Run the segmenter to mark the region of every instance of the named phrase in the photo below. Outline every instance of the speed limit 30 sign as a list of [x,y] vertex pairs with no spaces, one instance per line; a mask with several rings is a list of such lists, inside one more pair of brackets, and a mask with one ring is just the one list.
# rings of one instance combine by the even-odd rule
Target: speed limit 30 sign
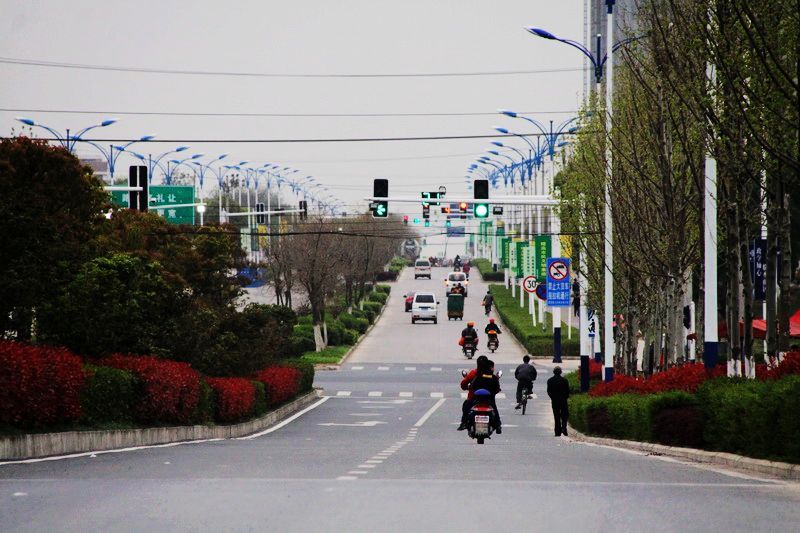
[[522,288],[528,293],[535,293],[538,284],[535,276],[526,276],[522,281]]

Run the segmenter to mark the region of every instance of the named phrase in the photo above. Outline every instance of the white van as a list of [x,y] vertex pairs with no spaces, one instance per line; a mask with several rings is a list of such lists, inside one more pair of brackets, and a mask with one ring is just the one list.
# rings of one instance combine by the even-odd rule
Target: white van
[[412,316],[411,321],[413,325],[419,320],[431,320],[435,324],[437,324],[437,316],[438,302],[434,293],[428,292],[417,292],[414,296],[411,310]]
[[417,259],[415,263],[414,270],[414,278],[416,279],[420,277],[426,277],[431,280],[431,265],[428,259]]
[[451,292],[453,287],[460,283],[464,290],[463,295],[467,298],[469,281],[467,279],[466,275],[462,272],[450,272],[445,279],[445,293],[448,294]]

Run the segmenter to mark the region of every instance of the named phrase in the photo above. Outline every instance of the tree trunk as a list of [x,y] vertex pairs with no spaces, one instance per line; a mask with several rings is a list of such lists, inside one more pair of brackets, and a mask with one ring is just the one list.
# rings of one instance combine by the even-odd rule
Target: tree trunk
[[781,256],[780,293],[778,313],[778,327],[779,331],[778,348],[780,352],[785,352],[789,350],[790,340],[789,320],[791,311],[790,306],[791,300],[790,296],[791,288],[792,263],[791,259],[792,255],[791,242],[790,198],[789,194],[784,194],[782,203],[781,232],[780,238]]
[[753,339],[752,331],[753,313],[753,281],[751,275],[749,252],[749,243],[745,210],[739,208],[739,233],[741,276],[743,288],[743,310],[744,332],[744,342],[742,348],[742,360],[741,371],[744,376],[754,378]]
[[776,314],[777,310],[777,253],[779,242],[779,227],[778,222],[779,210],[777,192],[777,185],[778,179],[776,175],[768,175],[767,186],[767,243],[765,272],[766,280],[766,330],[767,348],[767,355],[769,361],[773,360],[777,352],[778,343]]

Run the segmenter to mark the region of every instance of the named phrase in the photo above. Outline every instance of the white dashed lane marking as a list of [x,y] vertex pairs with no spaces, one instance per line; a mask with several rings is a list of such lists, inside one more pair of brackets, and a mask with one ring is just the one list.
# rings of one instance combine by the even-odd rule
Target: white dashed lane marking
[[362,370],[365,368],[362,366],[354,366],[350,368],[355,371]]
[[382,371],[387,371],[391,368],[390,367],[384,366],[379,366],[377,369],[377,370]]
[[440,392],[431,392],[430,395],[431,398],[440,398],[444,397],[444,393]]
[[351,395],[351,391],[338,391],[337,394],[337,396],[342,397],[347,397]]
[[404,370],[407,371],[416,371],[416,367],[412,367],[414,366],[410,367],[405,367]]
[[380,391],[372,391],[368,393],[369,398],[370,397],[381,397],[383,393]]
[[411,392],[400,392],[398,397],[405,398],[413,397],[413,393]]

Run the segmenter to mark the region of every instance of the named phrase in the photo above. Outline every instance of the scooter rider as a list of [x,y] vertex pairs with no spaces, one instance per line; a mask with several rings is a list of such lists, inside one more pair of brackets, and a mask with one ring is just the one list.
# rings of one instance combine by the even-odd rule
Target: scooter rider
[[534,366],[530,364],[530,356],[526,354],[523,358],[523,363],[518,366],[515,371],[515,376],[518,381],[516,395],[517,404],[515,409],[520,409],[521,407],[523,390],[532,390],[533,382],[537,377],[537,372]]
[[467,327],[462,330],[461,335],[462,340],[461,345],[465,345],[468,341],[473,345],[477,346],[478,340],[478,336],[477,332],[474,328],[475,324],[472,320],[467,322]]
[[482,305],[484,306],[485,310],[485,314],[488,316],[491,311],[491,310],[493,303],[493,296],[490,291],[487,291],[487,292],[483,299]]
[[466,429],[467,417],[473,402],[473,392],[469,386],[476,376],[480,368],[488,361],[488,357],[484,355],[480,355],[476,360],[476,367],[471,370],[465,375],[460,384],[461,389],[468,391],[468,394],[462,405],[462,415],[461,422],[457,430],[460,431]]
[[479,368],[478,373],[469,385],[469,390],[473,392],[480,389],[486,389],[491,395],[491,406],[494,412],[494,421],[495,429],[498,434],[502,433],[500,414],[496,404],[496,396],[501,390],[498,376],[494,374],[494,362],[491,360],[487,360],[483,369]]
[[495,341],[497,347],[499,347],[499,341],[497,337],[498,334],[503,334],[499,327],[495,322],[495,318],[490,318],[489,322],[485,328],[485,332],[487,335],[489,341]]
[[462,416],[461,423],[456,430],[461,431],[467,428],[468,421],[468,416],[470,411],[474,404],[474,391],[481,389],[485,389],[491,393],[491,405],[495,413],[495,427],[498,434],[502,434],[500,416],[496,404],[495,398],[496,394],[500,392],[499,379],[494,373],[494,362],[490,360],[485,356],[479,356],[477,360],[477,367],[469,372],[461,381],[461,388],[468,391],[468,395],[462,406]]

